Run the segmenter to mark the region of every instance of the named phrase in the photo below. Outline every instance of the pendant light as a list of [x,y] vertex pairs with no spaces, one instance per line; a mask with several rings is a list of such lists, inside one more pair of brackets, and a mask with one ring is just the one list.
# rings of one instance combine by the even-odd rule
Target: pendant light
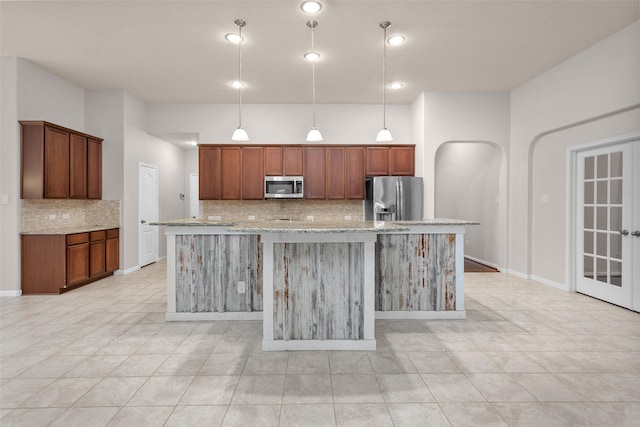
[[242,128],[242,100],[241,93],[243,84],[242,77],[242,44],[243,40],[242,35],[242,29],[246,24],[244,20],[240,19],[236,19],[234,22],[238,27],[238,47],[238,83],[238,128],[234,132],[232,136],[232,141],[248,141],[249,139],[247,132]]
[[322,135],[316,127],[316,106],[315,75],[315,61],[319,59],[320,55],[314,51],[314,29],[318,24],[318,22],[314,20],[308,20],[307,25],[311,30],[311,51],[306,53],[303,57],[312,63],[312,91],[313,113],[313,128],[307,133],[306,141],[311,142],[318,142],[323,141]]
[[386,127],[386,40],[387,28],[392,24],[388,21],[382,21],[379,26],[384,30],[383,43],[383,50],[382,73],[382,93],[383,115],[383,127],[377,135],[376,140],[378,142],[389,142],[394,140],[390,132]]

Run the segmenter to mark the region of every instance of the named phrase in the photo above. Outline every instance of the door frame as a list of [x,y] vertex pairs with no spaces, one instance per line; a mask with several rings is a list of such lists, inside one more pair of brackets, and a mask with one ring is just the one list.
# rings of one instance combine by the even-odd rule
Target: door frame
[[[141,260],[142,258],[141,223],[141,202],[142,198],[140,196],[140,169],[143,167],[154,169],[156,173],[156,181],[154,186],[156,206],[156,214],[159,214],[159,201],[158,197],[159,193],[158,188],[159,187],[158,183],[159,179],[158,172],[159,169],[157,165],[142,162],[138,162],[138,201],[137,224],[138,257],[138,266],[140,267],[142,264]],[[158,230],[156,226],[154,230],[156,246],[156,263],[158,260]]]
[[609,138],[569,147],[567,149],[566,210],[566,245],[565,252],[566,260],[565,276],[569,292],[577,292],[577,273],[576,268],[577,260],[576,256],[578,239],[576,231],[577,211],[578,194],[576,190],[578,167],[578,154],[583,151],[615,145],[640,139],[640,132],[633,133]]

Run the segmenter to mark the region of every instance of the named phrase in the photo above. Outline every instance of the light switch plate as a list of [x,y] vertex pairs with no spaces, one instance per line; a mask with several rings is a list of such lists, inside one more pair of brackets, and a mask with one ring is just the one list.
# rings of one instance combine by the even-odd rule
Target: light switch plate
[[309,215],[306,217],[307,221],[314,221],[314,217],[313,215]]
[[245,281],[238,281],[238,293],[243,294],[246,292],[246,288]]
[[256,219],[255,215],[249,215],[248,218],[248,220],[254,220]]
[[50,220],[54,220],[56,219],[56,215],[55,214],[52,214],[48,215],[48,217]]
[[8,204],[9,202],[9,195],[7,194],[2,194],[1,199],[1,203],[4,204]]

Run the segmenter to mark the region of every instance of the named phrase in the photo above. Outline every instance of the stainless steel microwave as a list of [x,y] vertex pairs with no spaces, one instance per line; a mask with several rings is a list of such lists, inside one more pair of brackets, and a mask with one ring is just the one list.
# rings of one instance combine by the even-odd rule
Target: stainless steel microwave
[[303,176],[266,176],[264,180],[264,189],[265,199],[270,198],[303,198]]

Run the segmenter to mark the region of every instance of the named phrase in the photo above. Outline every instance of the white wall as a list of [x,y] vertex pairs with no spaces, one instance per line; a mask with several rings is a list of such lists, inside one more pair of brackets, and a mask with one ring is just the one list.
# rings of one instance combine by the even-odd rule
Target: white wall
[[[470,243],[478,246],[477,257],[502,269],[506,266],[507,248],[507,209],[508,205],[507,178],[508,165],[506,160],[509,147],[509,121],[510,113],[509,94],[505,92],[493,93],[458,93],[424,92],[424,132],[423,159],[425,190],[425,217],[434,217],[442,211],[436,211],[435,205],[451,206],[461,206],[455,210],[457,218],[481,221],[481,225],[468,229]],[[501,160],[492,159],[491,166],[499,167],[497,187],[492,189],[474,206],[459,199],[460,195],[447,191],[448,181],[466,182],[474,178],[468,174],[472,171],[461,169],[462,165],[455,166],[463,174],[455,178],[446,175],[446,166],[436,168],[437,154],[441,146],[450,142],[454,143],[473,142],[482,142],[494,144]],[[498,245],[492,250],[480,250],[480,242],[487,242],[487,236],[494,232]],[[443,174],[439,183],[440,191],[436,192],[436,170],[440,170]],[[451,146],[450,150],[462,150],[466,147],[473,149],[473,145]],[[490,212],[484,212],[487,206],[491,207]],[[451,211],[448,207],[443,214]],[[488,151],[496,155],[494,149]],[[498,204],[494,203],[498,195]]]
[[[572,145],[640,130],[640,120],[631,118],[631,125],[625,120],[608,120],[605,115],[618,115],[617,111],[640,103],[640,21],[613,35],[544,73],[511,92],[510,207],[509,251],[511,255],[509,271],[524,276],[531,275],[554,282],[562,279],[559,272],[565,268],[564,252],[556,256],[552,266],[539,263],[533,272],[533,259],[542,259],[549,250],[556,250],[547,244],[533,246],[534,221],[531,221],[535,188],[545,188],[551,180],[560,187],[564,186],[566,171],[565,165],[557,164],[555,168],[547,167],[540,161],[536,162],[534,154],[545,137],[565,127],[592,129],[593,135],[578,129],[574,137],[563,139],[562,146]],[[554,194],[547,207],[539,208],[540,220],[553,225],[553,233],[558,236],[564,236],[566,230],[563,208],[554,203],[565,204],[563,194]],[[545,169],[546,177],[542,178],[533,172],[536,166]],[[547,155],[558,155],[557,150],[554,154],[547,151]]]
[[[143,102],[129,94],[125,92],[125,135],[124,158],[124,181],[126,185],[124,191],[123,226],[126,231],[124,246],[125,250],[124,269],[129,269],[138,265],[139,242],[138,233],[139,222],[138,213],[138,180],[139,166],[141,162],[158,166],[158,220],[174,219],[183,217],[185,201],[180,200],[179,194],[185,192],[184,169],[184,150],[172,144],[152,136],[145,132],[147,119],[146,106]],[[164,227],[159,227],[158,234],[158,254],[160,258],[166,257],[166,239],[164,235]]]
[[19,241],[20,223],[19,213],[20,183],[20,134],[18,120],[44,120],[84,132],[84,90],[47,72],[25,60],[21,59],[2,57],[2,152],[2,188],[1,193],[9,195],[10,203],[2,206],[1,266],[0,291],[10,294],[20,291],[20,245]]
[[467,227],[465,238],[465,254],[481,262],[502,269],[504,260],[500,258],[500,249],[504,242],[504,231],[498,228],[502,225],[498,220],[501,216],[499,199],[500,182],[503,158],[503,152],[497,144],[478,142],[452,142],[441,145],[436,154],[435,167],[435,216],[441,218],[461,218],[478,221],[482,225]]
[[20,193],[19,182],[16,178],[19,173],[20,152],[19,143],[19,131],[17,111],[17,58],[7,57],[1,57],[0,84],[0,161],[2,165],[0,169],[0,194],[8,196],[9,200],[8,204],[0,204],[0,294],[9,296],[19,294],[19,279],[20,275],[19,264],[19,236],[16,232],[20,226]]
[[[640,108],[634,110],[604,118],[543,136],[536,144],[533,154],[532,171],[532,203],[531,207],[532,233],[532,258],[531,273],[533,277],[550,282],[559,287],[566,287],[566,259],[565,255],[567,222],[563,220],[567,213],[567,176],[566,172],[567,148],[574,146],[606,139],[612,136],[629,134],[640,130]],[[542,202],[542,195],[547,195],[548,202]]]
[[[147,110],[147,132],[154,134],[187,132],[200,134],[200,143],[231,143],[231,136],[237,125],[237,105],[229,104],[149,104]],[[250,143],[263,144],[295,144],[306,143],[305,138],[312,125],[312,106],[306,105],[282,104],[278,105],[264,104],[243,105],[243,126],[251,138]],[[317,105],[316,126],[321,131],[325,144],[374,144],[377,133],[382,126],[382,113],[381,106],[371,105]],[[394,143],[411,143],[410,130],[410,105],[389,105],[387,109],[387,126],[394,136]]]
[[[191,200],[190,187],[190,174],[199,174],[198,153],[198,149],[189,149],[184,151],[184,180],[185,192],[184,211],[183,218],[190,218],[190,204]],[[198,198],[197,193],[194,198]]]

